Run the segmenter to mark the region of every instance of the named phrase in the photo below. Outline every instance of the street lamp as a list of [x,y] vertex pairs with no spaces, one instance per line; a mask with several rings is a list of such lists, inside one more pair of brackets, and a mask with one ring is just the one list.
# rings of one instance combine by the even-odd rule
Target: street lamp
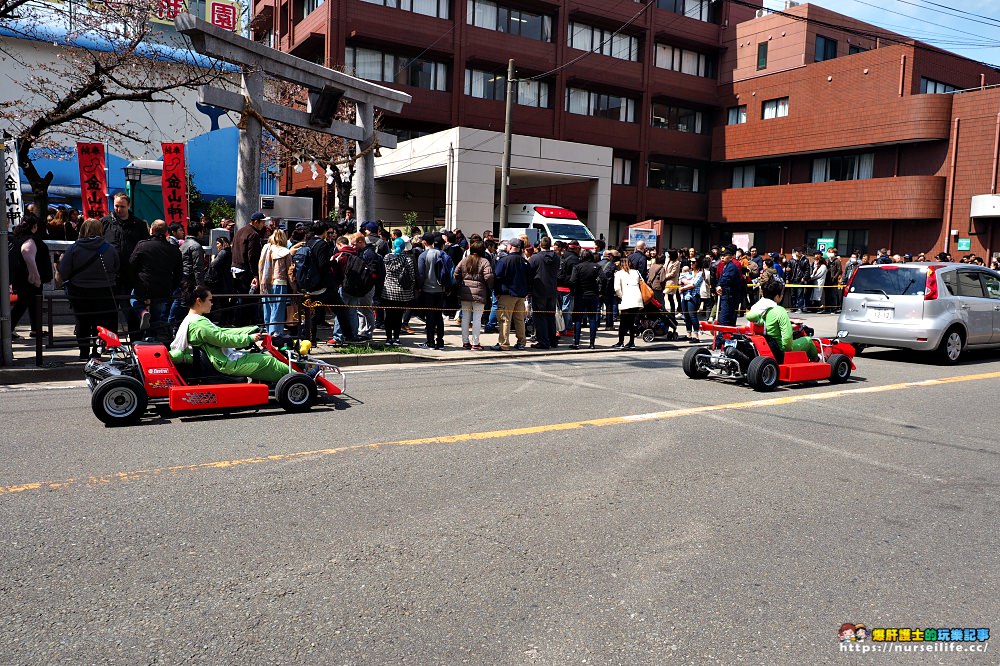
[[142,172],[142,168],[131,166],[132,165],[123,167],[130,202],[130,212],[134,213],[135,207],[135,193],[136,187],[141,180]]

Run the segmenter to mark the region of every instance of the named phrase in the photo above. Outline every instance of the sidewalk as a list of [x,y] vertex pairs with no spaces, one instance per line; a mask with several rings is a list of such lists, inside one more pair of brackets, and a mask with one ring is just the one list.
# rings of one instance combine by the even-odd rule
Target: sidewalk
[[[497,333],[481,334],[482,351],[463,350],[459,326],[451,322],[445,323],[445,350],[421,349],[415,346],[425,340],[422,322],[413,319],[415,334],[402,334],[401,345],[409,353],[337,354],[323,341],[316,345],[315,354],[348,371],[353,368],[373,365],[494,359],[501,360],[521,358],[561,357],[608,352],[611,346],[617,343],[617,332],[599,330],[595,350],[586,349],[590,334],[585,328],[582,335],[583,349],[571,350],[572,337],[560,338],[559,348],[546,350],[514,350],[513,345],[516,341],[512,335],[510,351],[493,351],[488,348],[497,343]],[[78,351],[73,340],[73,325],[66,324],[54,326],[56,348],[44,348],[43,367],[35,366],[35,339],[28,336],[27,330],[23,326],[18,331],[22,339],[13,343],[14,367],[0,367],[0,385],[82,380],[85,361],[78,360]],[[802,319],[816,330],[817,335],[832,337],[836,332],[837,314],[807,314],[794,316]],[[619,352],[625,354],[653,350],[686,349],[692,345],[684,341],[669,342],[662,340],[646,343],[637,338],[635,352]],[[376,349],[383,347],[382,331],[377,331],[371,346]],[[329,339],[329,331],[321,329],[321,340]],[[683,323],[680,328],[683,335]]]

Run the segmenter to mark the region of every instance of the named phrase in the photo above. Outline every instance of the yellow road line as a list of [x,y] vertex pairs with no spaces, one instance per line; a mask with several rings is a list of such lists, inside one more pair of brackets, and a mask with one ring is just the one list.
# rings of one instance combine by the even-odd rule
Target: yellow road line
[[392,446],[411,446],[431,444],[451,444],[575,430],[591,427],[603,427],[664,420],[720,411],[753,409],[794,404],[800,402],[828,400],[848,396],[886,392],[1000,378],[1000,371],[892,384],[804,394],[787,395],[766,399],[678,409],[640,414],[584,420],[527,427],[391,441],[277,454],[247,458],[121,472],[98,476],[0,486],[0,496],[36,490],[57,490],[79,485],[98,486],[123,481],[140,480],[201,470],[218,469],[272,462],[282,462],[315,456],[319,456]]

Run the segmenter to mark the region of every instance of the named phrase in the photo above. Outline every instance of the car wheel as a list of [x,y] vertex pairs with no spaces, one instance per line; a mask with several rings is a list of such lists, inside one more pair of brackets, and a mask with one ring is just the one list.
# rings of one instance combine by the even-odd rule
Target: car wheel
[[694,379],[703,379],[707,377],[710,371],[699,362],[699,358],[704,358],[710,356],[710,352],[707,348],[701,347],[694,347],[687,350],[682,361],[682,368],[687,377]]
[[655,338],[655,332],[651,329],[645,329],[641,335],[641,339],[645,342],[649,343],[653,342]]
[[861,355],[863,351],[867,348],[867,345],[859,343],[853,343],[852,345],[855,351],[855,355],[857,356]]
[[779,367],[777,363],[773,358],[762,356],[758,356],[751,360],[747,370],[747,382],[754,389],[758,391],[771,391],[775,389],[779,381]]
[[850,379],[852,370],[850,358],[842,354],[832,354],[828,360],[831,370],[830,379],[831,383],[845,383]]
[[947,365],[955,364],[960,358],[964,349],[965,340],[960,329],[956,327],[951,327],[945,334],[937,350],[937,354],[940,361]]
[[148,397],[142,383],[135,378],[124,376],[118,376],[106,379],[98,384],[92,393],[91,406],[94,413],[100,421],[109,426],[125,426],[134,424],[143,416],[148,404]]
[[281,407],[290,412],[300,412],[309,410],[315,402],[317,395],[317,389],[315,381],[304,373],[292,373],[281,378],[275,388],[275,396]]

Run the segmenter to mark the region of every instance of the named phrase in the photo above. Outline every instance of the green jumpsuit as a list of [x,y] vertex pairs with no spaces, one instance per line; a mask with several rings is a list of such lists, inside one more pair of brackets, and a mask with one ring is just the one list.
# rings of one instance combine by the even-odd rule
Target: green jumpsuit
[[[187,340],[189,344],[201,348],[217,371],[226,375],[251,378],[259,381],[274,382],[289,373],[288,365],[267,353],[251,353],[233,354],[232,358],[223,351],[224,348],[239,349],[250,345],[257,328],[253,326],[238,328],[220,328],[204,316],[188,314],[187,319]],[[169,355],[176,362],[191,362],[191,349],[175,349],[173,344]]]
[[812,361],[818,360],[818,352],[815,345],[810,337],[804,336],[793,339],[793,328],[786,309],[779,305],[774,304],[762,311],[752,309],[746,313],[746,318],[751,322],[756,323],[762,320],[765,328],[765,334],[777,340],[780,344],[782,351],[805,351]]

